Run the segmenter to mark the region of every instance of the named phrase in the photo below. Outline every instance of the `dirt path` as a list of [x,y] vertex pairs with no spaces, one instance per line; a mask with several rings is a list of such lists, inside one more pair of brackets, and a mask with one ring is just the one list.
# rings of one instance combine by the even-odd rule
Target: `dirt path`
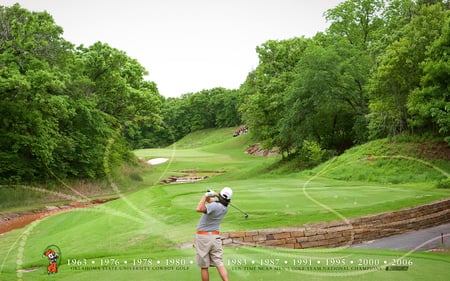
[[0,235],[7,232],[17,229],[22,228],[34,221],[59,213],[69,211],[78,208],[85,208],[95,206],[118,198],[111,198],[109,199],[97,199],[87,202],[73,202],[67,205],[55,206],[47,206],[42,209],[30,211],[14,213],[6,213],[0,215]]

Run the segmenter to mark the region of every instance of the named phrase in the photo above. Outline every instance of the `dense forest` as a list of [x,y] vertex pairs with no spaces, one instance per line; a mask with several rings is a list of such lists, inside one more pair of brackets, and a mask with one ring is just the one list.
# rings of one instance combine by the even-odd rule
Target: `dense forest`
[[450,0],[348,0],[323,13],[330,25],[326,32],[320,32],[311,38],[302,37],[276,41],[270,40],[255,48],[260,62],[238,89],[213,88],[184,94],[177,98],[166,98],[160,94],[156,83],[145,80],[147,73],[143,66],[124,52],[99,41],[91,46],[76,46],[62,38],[63,30],[47,12],[30,12],[17,4],[11,7],[0,6],[0,184],[40,182],[57,178],[95,179],[105,177],[109,170],[128,161],[134,161],[132,149],[165,146],[196,130],[247,125],[257,140],[267,147],[279,147],[283,154],[294,157],[302,151],[337,154],[352,146],[375,139],[401,135],[424,136],[450,143]]

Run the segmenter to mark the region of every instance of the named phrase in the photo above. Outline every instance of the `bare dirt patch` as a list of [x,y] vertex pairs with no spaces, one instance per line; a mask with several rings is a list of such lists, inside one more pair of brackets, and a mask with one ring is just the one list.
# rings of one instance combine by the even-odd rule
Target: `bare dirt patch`
[[432,249],[427,252],[430,252],[444,254],[450,254],[450,248],[439,248],[437,249]]
[[393,142],[389,143],[391,153],[405,155],[413,157],[424,159],[450,160],[450,145],[445,142],[440,142],[426,141],[424,142],[411,142],[407,143],[399,142]]
[[260,156],[269,157],[278,156],[279,154],[279,152],[277,148],[267,149],[263,149],[259,143],[256,143],[246,149],[245,153],[250,154],[254,156]]
[[450,158],[450,147],[447,143],[443,142],[436,143],[426,142],[425,143],[419,144],[418,147],[419,154],[421,157],[434,159],[438,159],[449,160]]

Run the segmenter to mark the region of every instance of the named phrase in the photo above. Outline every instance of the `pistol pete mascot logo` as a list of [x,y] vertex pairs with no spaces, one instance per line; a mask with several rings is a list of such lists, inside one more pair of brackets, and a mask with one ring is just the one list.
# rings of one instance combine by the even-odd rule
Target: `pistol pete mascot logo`
[[[60,263],[61,255],[61,251],[58,246],[54,245],[49,245],[51,246],[47,246],[43,253],[43,257],[45,257],[49,260],[49,265],[47,267],[47,274],[55,274],[59,271],[58,270],[57,268]],[[59,258],[59,263],[58,261]]]

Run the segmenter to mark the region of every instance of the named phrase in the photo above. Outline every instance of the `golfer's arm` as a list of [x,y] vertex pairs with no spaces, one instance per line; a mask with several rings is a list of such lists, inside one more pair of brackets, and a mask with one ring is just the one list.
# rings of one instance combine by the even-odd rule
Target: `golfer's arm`
[[207,197],[205,196],[203,196],[200,200],[197,206],[196,211],[199,212],[203,213],[207,213],[206,204]]

